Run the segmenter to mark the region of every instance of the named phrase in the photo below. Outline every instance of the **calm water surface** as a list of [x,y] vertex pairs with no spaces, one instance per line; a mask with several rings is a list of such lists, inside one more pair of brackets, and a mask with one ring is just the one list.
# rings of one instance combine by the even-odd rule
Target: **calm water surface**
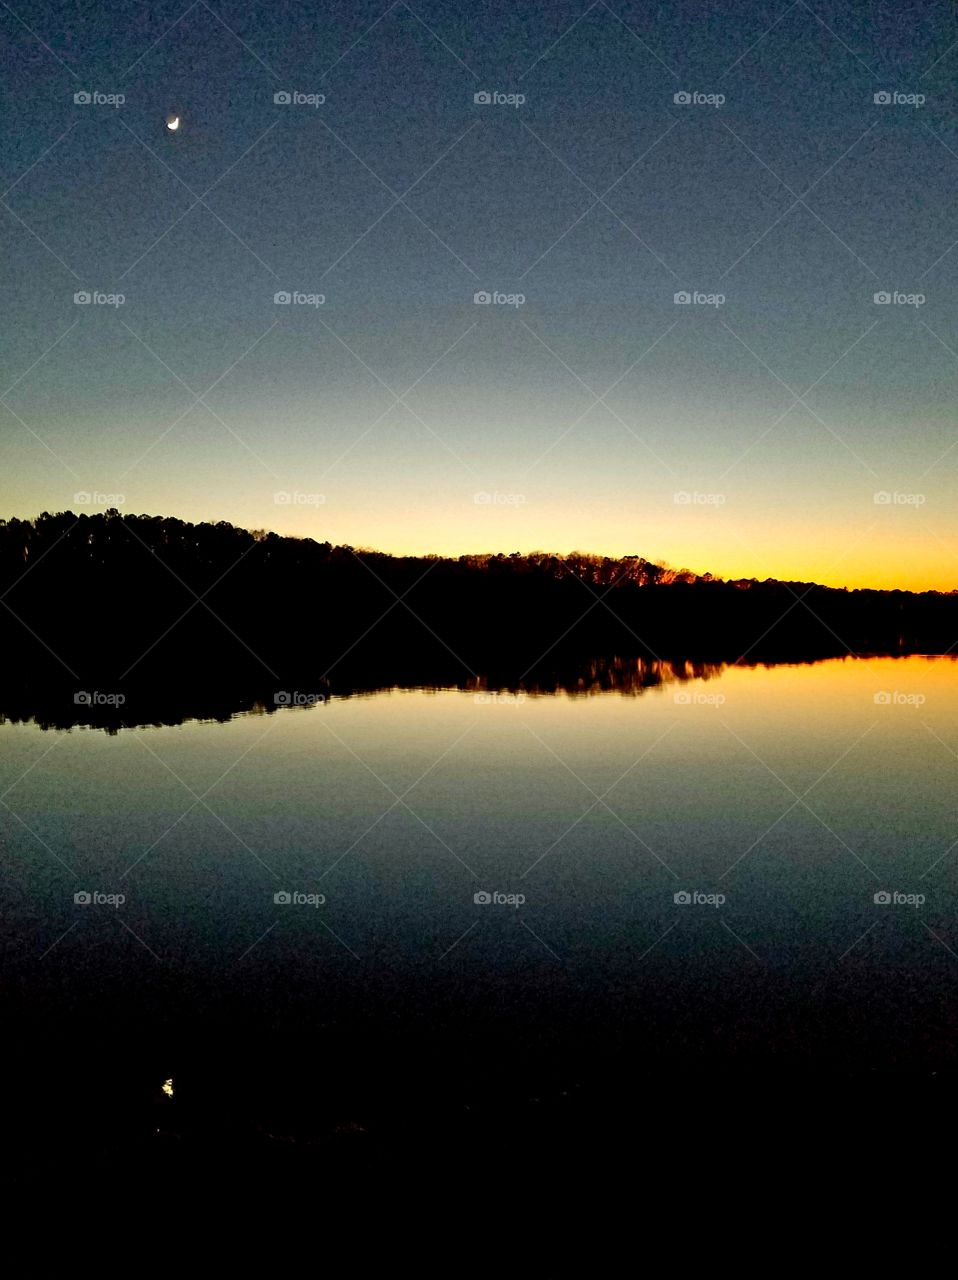
[[[626,1050],[647,1069],[692,1069],[701,1064],[942,1068],[954,1063],[958,931],[955,920],[958,855],[958,664],[913,656],[725,670],[718,678],[666,684],[636,696],[490,696],[461,692],[398,691],[179,727],[52,731],[21,723],[0,727],[5,975],[3,1008],[21,1066],[41,1042],[64,1054],[129,1053],[157,1079],[189,1070],[198,1045],[267,1046],[312,1065],[419,1044],[549,1053],[556,1063]],[[85,904],[76,894],[108,896]]]

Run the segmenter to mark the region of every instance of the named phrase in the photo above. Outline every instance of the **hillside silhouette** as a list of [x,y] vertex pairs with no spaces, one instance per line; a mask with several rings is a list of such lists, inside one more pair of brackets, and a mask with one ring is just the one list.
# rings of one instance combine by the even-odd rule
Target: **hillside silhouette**
[[958,593],[835,589],[803,582],[716,579],[628,555],[619,559],[579,553],[403,557],[239,527],[109,511],[91,515],[66,512],[0,522],[0,634],[10,670],[32,687],[45,680],[111,688],[130,683],[207,686],[243,680],[250,688],[276,689],[291,681],[335,680],[358,689],[409,683],[457,685],[494,670],[503,687],[515,686],[544,663],[567,662],[599,654],[633,655],[650,663],[667,660],[713,662],[796,660],[854,653],[947,653],[958,641]]

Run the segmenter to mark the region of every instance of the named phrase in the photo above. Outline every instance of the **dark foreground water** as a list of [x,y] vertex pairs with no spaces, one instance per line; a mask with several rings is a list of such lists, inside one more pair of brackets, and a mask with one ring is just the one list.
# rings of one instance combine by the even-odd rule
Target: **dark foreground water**
[[8,1100],[7,1172],[28,1177],[105,1158],[151,1164],[181,1150],[254,1150],[259,1161],[333,1150],[338,1161],[409,1149],[426,1134],[518,1133],[613,1122],[660,1082],[852,1079],[885,1074],[952,1080],[957,1065],[958,665],[949,658],[854,659],[760,669],[730,666],[712,677],[582,695],[402,690],[177,727],[41,729],[29,722],[0,726],[3,949],[4,1098]]

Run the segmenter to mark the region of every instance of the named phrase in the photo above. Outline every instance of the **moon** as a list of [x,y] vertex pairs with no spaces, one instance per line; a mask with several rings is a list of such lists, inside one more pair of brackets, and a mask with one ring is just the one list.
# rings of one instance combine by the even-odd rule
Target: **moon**
[[167,117],[166,124],[169,131],[176,131],[179,127],[180,123],[180,119],[178,115],[174,116]]

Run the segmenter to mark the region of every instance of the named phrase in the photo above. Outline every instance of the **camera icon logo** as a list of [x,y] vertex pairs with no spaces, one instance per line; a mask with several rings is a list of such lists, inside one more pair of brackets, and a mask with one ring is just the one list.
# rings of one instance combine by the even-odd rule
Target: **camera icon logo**
[[873,302],[878,305],[888,305],[892,302],[891,294],[887,291],[878,291],[873,296]]
[[92,300],[92,294],[88,291],[79,291],[74,293],[73,301],[77,305],[89,305]]
[[291,304],[291,294],[286,291],[279,291],[274,294],[273,300],[274,304],[281,305],[287,305]]
[[489,105],[492,101],[491,93],[488,91],[481,91],[474,93],[473,98],[474,104],[479,105]]
[[692,99],[691,93],[687,91],[678,91],[673,96],[673,102],[677,105],[687,105],[691,103]]
[[892,700],[891,694],[886,691],[882,691],[875,694],[873,700],[876,705],[890,705]]
[[491,294],[486,291],[479,291],[474,294],[474,304],[481,305],[487,305],[491,304],[492,298]]
[[679,691],[674,694],[674,702],[679,705],[690,705],[692,700],[692,696],[690,692],[686,691]]
[[673,896],[674,903],[678,905],[689,905],[692,901],[692,894],[688,891],[677,891]]
[[474,894],[474,903],[478,905],[489,905],[492,901],[492,895],[487,891],[479,891]]
[[75,705],[92,705],[92,696],[89,692],[83,691],[78,691],[74,693],[73,701]]
[[290,904],[292,900],[291,893],[288,891],[277,891],[273,896],[274,904],[282,905],[286,905]]
[[873,496],[873,500],[876,505],[890,505],[892,500],[892,494],[888,491],[878,491]]
[[691,295],[688,291],[678,291],[673,296],[673,302],[677,305],[690,305],[692,300]]
[[290,692],[286,691],[277,691],[274,695],[274,705],[279,706],[287,706],[292,704],[292,696]]
[[92,901],[92,894],[88,891],[79,891],[74,894],[74,903],[78,905],[90,905]]
[[874,894],[874,903],[877,905],[889,905],[892,901],[892,894],[888,891],[879,891]]
[[274,105],[287,105],[291,104],[292,99],[290,91],[279,91],[273,94]]
[[90,105],[92,98],[90,91],[77,91],[73,96],[74,103],[78,105]]
[[874,105],[889,105],[892,101],[892,94],[888,91],[879,91],[874,93],[873,98]]

